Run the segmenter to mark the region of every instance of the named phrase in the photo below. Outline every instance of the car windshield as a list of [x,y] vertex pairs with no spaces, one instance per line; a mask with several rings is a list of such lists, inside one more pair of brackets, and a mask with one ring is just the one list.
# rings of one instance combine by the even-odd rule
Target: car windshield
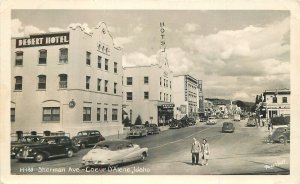
[[84,135],[85,136],[89,134],[86,132],[78,132],[77,136],[78,135],[79,136],[83,136]]
[[143,127],[139,126],[133,126],[132,129],[141,129]]
[[105,143],[98,144],[92,149],[98,149],[107,150],[114,151],[127,148],[133,147],[133,144],[132,143],[128,143],[112,142],[103,142]]

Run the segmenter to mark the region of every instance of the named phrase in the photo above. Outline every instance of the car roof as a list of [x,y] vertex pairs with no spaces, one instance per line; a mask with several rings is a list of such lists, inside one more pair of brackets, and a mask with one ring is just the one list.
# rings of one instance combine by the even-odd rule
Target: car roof
[[95,131],[100,132],[97,130],[84,130],[82,131],[78,131],[81,132],[90,132]]
[[26,135],[22,137],[27,137],[25,138],[30,137],[44,137],[40,135]]
[[225,122],[222,124],[234,124],[231,122]]
[[42,136],[44,137],[40,137],[43,138],[70,138],[67,136]]

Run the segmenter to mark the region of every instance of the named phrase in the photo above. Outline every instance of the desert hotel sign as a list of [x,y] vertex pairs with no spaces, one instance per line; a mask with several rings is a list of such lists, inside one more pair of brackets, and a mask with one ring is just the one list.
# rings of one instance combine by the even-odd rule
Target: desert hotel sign
[[58,45],[69,44],[69,33],[57,33],[53,34],[46,34],[30,35],[30,37],[22,38],[17,38],[16,41],[16,48],[32,47],[41,46],[47,46]]

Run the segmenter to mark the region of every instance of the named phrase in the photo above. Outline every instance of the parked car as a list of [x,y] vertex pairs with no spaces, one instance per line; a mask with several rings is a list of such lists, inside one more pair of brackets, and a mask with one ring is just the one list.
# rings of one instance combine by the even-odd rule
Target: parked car
[[182,122],[179,120],[173,119],[169,125],[170,129],[177,129],[182,128]]
[[148,134],[148,132],[145,126],[143,125],[135,125],[131,127],[129,132],[128,133],[127,137],[129,138],[132,137],[138,137],[147,136]]
[[270,123],[271,121],[272,128],[275,129],[280,127],[287,128],[289,126],[290,122],[290,116],[278,116],[280,117],[275,117],[271,118]]
[[72,139],[76,146],[78,146],[82,149],[83,149],[88,146],[93,145],[99,142],[100,141],[104,141],[105,139],[98,130],[84,130],[86,131],[81,131],[77,133],[77,136],[74,136]]
[[16,157],[19,161],[26,160],[33,160],[37,162],[41,162],[45,160],[46,159],[55,157],[66,156],[69,158],[73,156],[73,154],[77,152],[79,150],[78,149],[74,144],[69,137],[65,136],[50,136],[48,137],[42,137],[37,143],[29,145],[23,146],[19,151]]
[[247,122],[246,125],[246,126],[251,127],[257,126],[256,125],[256,123],[254,118],[250,117]]
[[274,132],[272,133],[271,138],[270,137],[271,142],[277,142],[284,143],[286,140],[287,142],[290,141],[290,128],[288,127],[278,127],[280,128],[276,128]]
[[191,117],[187,119],[189,127],[190,126],[194,126],[196,123],[196,122],[195,118]]
[[15,141],[11,142],[11,158],[15,158],[21,147],[28,145],[33,144],[39,141],[42,136],[38,135],[27,135],[22,137],[17,141]]
[[131,142],[123,140],[113,140],[109,141],[105,141],[97,143],[87,154],[82,157],[82,166],[85,167],[105,167],[117,165],[135,161],[144,161],[148,155],[148,148],[141,148],[139,145],[131,143]]
[[233,120],[236,121],[240,121],[241,119],[240,114],[234,114],[234,116]]
[[148,134],[153,134],[151,135],[155,134],[159,134],[160,133],[160,129],[157,124],[150,124],[146,127]]
[[206,123],[208,125],[215,125],[216,124],[216,120],[215,117],[209,117]]
[[224,122],[222,128],[222,132],[225,132],[223,133],[228,132],[233,133],[235,129],[234,124],[231,122]]

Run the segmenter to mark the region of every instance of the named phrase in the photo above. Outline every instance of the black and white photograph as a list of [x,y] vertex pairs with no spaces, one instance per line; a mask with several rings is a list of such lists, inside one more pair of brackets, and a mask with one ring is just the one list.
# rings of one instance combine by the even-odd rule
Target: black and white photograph
[[[70,8],[59,7],[55,8],[40,7],[11,8],[9,17],[5,20],[9,23],[7,39],[5,64],[1,71],[6,71],[7,85],[1,85],[2,94],[7,94],[5,106],[7,116],[5,122],[7,138],[5,155],[1,154],[1,159],[6,159],[8,172],[11,177],[45,175],[65,177],[77,175],[93,177],[98,176],[175,176],[195,177],[204,175],[215,176],[232,175],[237,176],[291,177],[298,169],[293,163],[299,162],[292,152],[299,150],[295,144],[299,138],[297,111],[299,92],[298,84],[299,74],[299,54],[295,56],[295,46],[299,46],[299,40],[295,42],[292,36],[299,28],[300,15],[295,14],[293,10],[286,7],[249,9],[241,8],[192,8],[173,8],[133,8],[104,8],[98,5],[93,8],[80,7],[76,3]],[[283,179],[272,183],[285,183]],[[299,182],[299,177],[291,182]]]

